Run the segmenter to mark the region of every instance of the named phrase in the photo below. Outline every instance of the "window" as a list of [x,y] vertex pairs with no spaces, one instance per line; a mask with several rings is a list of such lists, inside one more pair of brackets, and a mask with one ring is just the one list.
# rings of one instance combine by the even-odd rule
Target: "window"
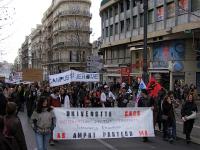
[[106,9],[105,14],[105,20],[109,19],[108,18],[108,11]]
[[[187,13],[188,9],[188,0],[178,0],[179,14],[183,14]],[[198,1],[200,0],[196,0]]]
[[72,51],[70,51],[70,62],[72,62]]
[[174,17],[175,15],[175,3],[173,2],[168,4],[167,5],[167,18]]
[[106,37],[108,37],[108,27],[106,27]]
[[133,29],[136,29],[137,27],[137,16],[133,16]]
[[114,15],[116,16],[118,13],[118,7],[117,3],[114,7]]
[[118,23],[115,23],[115,34],[118,34]]
[[153,22],[154,17],[154,13],[153,12],[155,11],[151,10],[149,11],[148,12],[148,24],[152,24]]
[[102,29],[102,36],[104,39],[104,29]]
[[127,19],[126,20],[126,25],[127,23],[126,29],[127,27],[126,31],[130,31],[130,18],[129,18]]
[[122,1],[120,4],[120,11],[121,13],[124,12],[124,6]]
[[198,0],[192,0],[192,11],[195,11],[200,10],[200,1]]
[[113,25],[111,25],[110,28],[110,36],[114,35],[113,34]]
[[140,14],[140,27],[143,27],[144,25],[144,14],[142,14],[144,13]]
[[130,0],[126,0],[127,11],[128,10],[130,9]]
[[159,7],[158,9],[157,7],[157,11],[156,15],[157,17],[157,21],[162,21],[164,18],[164,7]]
[[124,21],[122,21],[120,22],[121,30],[120,31],[121,33],[124,32]]
[[109,16],[110,18],[113,17],[113,11],[112,6],[109,10]]
[[83,56],[82,54],[83,59],[82,57],[83,62],[85,62],[85,51],[83,51]]

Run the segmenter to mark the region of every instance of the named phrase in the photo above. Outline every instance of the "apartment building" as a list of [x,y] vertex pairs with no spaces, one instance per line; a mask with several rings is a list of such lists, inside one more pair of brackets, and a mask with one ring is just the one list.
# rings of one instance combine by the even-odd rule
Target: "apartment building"
[[90,8],[91,4],[90,0],[56,0],[51,2],[52,4],[47,11],[46,11],[42,20],[43,26],[42,32],[43,36],[42,41],[43,44],[42,49],[42,54],[43,66],[44,70],[48,71],[47,75],[48,74],[52,74],[62,72],[70,69],[81,70],[86,70],[86,59],[91,53],[92,46],[89,41],[91,32],[90,21],[92,16],[90,12]]
[[42,25],[37,25],[37,28],[32,30],[30,37],[31,43],[30,41],[31,47],[31,57],[32,55],[31,59],[32,63],[30,64],[32,64],[32,68],[38,69],[42,69],[42,44],[41,40],[42,36]]
[[[192,83],[196,85],[200,92],[200,60],[198,56],[200,49],[200,1],[194,0],[148,0],[148,16],[147,20],[148,24],[148,68],[149,76],[153,75],[161,82],[163,86],[169,89],[173,89],[173,84],[175,80],[179,80],[190,85]],[[104,59],[105,63],[104,67],[106,71],[104,75],[104,80],[109,81],[115,78],[119,81],[122,81],[121,69],[125,67],[129,70],[131,76],[134,78],[142,75],[143,57],[143,31],[144,29],[143,0],[102,0],[100,11],[101,18],[102,34],[103,43],[101,49],[104,55]]]

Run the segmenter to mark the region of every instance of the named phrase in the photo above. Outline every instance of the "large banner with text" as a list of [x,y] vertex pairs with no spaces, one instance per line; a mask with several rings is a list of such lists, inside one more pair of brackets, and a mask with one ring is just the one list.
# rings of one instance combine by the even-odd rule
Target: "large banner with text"
[[94,108],[86,108],[88,109],[81,108],[75,109],[77,108],[64,109],[66,108],[54,108],[54,112],[56,117],[56,126],[53,132],[53,137],[55,140],[80,139],[95,139],[118,138],[142,137],[154,137],[153,114],[151,108]]
[[59,86],[62,85],[67,84],[73,82],[98,82],[100,81],[100,77],[99,73],[89,73],[81,72],[73,70],[70,70],[62,73],[51,75],[49,77],[49,82],[51,87]]

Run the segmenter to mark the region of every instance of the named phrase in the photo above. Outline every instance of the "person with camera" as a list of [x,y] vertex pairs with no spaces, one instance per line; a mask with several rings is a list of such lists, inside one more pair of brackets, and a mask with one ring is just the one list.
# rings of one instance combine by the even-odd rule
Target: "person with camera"
[[108,86],[109,85],[104,85],[104,89],[102,93],[101,94],[100,99],[103,107],[114,107],[114,102],[116,99],[114,95],[110,90]]

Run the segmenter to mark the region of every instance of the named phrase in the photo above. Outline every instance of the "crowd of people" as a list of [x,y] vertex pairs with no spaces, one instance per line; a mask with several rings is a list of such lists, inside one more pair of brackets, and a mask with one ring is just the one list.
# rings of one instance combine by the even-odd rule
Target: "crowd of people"
[[[9,142],[15,143],[14,145],[15,150],[25,150],[27,149],[22,126],[18,114],[21,110],[23,112],[26,110],[27,115],[32,125],[32,127],[35,133],[37,146],[38,150],[46,150],[48,144],[53,145],[55,144],[52,136],[52,132],[55,126],[55,117],[52,111],[54,107],[63,107],[67,108],[74,107],[127,107],[129,103],[134,101],[136,97],[139,85],[131,86],[126,83],[116,83],[116,82],[108,84],[96,84],[74,83],[57,87],[51,87],[46,83],[40,85],[36,82],[29,85],[22,84],[18,85],[5,85],[0,88],[0,140],[0,150],[9,149],[7,150],[14,149],[9,146]],[[151,107],[153,111],[154,121],[154,126],[158,125],[159,130],[163,132],[163,139],[171,143],[176,140],[176,127],[175,108],[181,107],[181,118],[183,121],[184,127],[183,127],[187,143],[191,142],[190,136],[196,116],[197,110],[197,106],[195,102],[197,98],[197,96],[194,85],[181,87],[179,83],[175,83],[174,91],[168,91],[163,88],[161,88],[156,96],[151,96],[150,92],[153,89],[142,89],[140,97],[137,106],[140,107]],[[142,141],[147,142],[148,138],[144,137]]]

